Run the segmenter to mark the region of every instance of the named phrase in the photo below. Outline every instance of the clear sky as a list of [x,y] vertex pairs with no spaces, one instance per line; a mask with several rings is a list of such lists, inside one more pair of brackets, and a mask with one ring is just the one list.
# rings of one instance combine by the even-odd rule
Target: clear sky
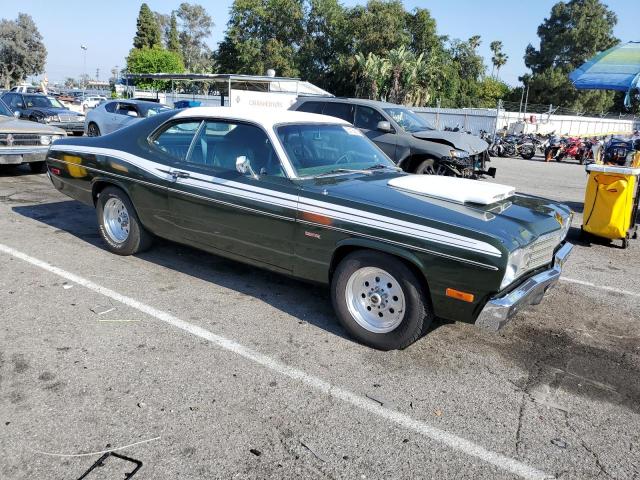
[[[131,47],[141,0],[113,0],[107,3],[82,0],[66,0],[60,3],[47,0],[1,0],[0,17],[15,18],[19,12],[29,13],[34,19],[43,37],[48,51],[47,74],[50,81],[61,81],[68,77],[79,77],[83,72],[83,53],[79,45],[87,45],[87,73],[94,77],[98,68],[103,81],[110,76],[110,70],[116,65],[121,68]],[[437,22],[439,34],[464,39],[476,34],[482,37],[481,53],[485,56],[485,64],[490,67],[489,43],[494,40],[501,40],[510,59],[499,75],[503,80],[513,85],[518,83],[518,77],[526,71],[522,57],[528,43],[538,44],[537,27],[549,13],[554,0],[404,0],[405,7],[410,10],[416,7],[428,8]],[[638,0],[606,0],[607,5],[618,14],[618,24],[613,32],[623,41],[640,40],[640,31],[638,20]],[[215,23],[209,44],[214,49],[223,36],[232,0],[195,0],[208,10]],[[153,10],[168,13],[179,5],[182,0],[146,0]],[[343,4],[352,5],[366,1],[344,0]]]

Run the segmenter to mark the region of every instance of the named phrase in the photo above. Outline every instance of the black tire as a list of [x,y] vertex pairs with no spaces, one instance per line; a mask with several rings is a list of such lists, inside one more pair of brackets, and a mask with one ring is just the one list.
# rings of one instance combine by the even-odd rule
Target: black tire
[[533,158],[535,154],[535,149],[531,148],[527,148],[529,149],[525,149],[521,150],[521,157],[524,159],[529,160]]
[[426,159],[421,162],[417,167],[414,173],[419,174],[427,174],[434,175],[435,173],[435,160],[433,159]]
[[45,160],[40,162],[30,162],[29,165],[31,172],[39,174],[40,173],[44,173],[46,170],[46,164]]
[[[152,245],[153,239],[152,235],[143,227],[129,198],[122,190],[116,187],[106,187],[99,195],[96,204],[96,211],[98,222],[100,235],[106,244],[108,250],[119,255],[131,255],[145,251]],[[128,214],[128,220],[129,230],[128,235],[124,241],[119,242],[112,238],[105,226],[104,217],[104,209],[107,202],[113,197],[123,203]]]
[[90,122],[87,128],[87,136],[92,137],[97,137],[101,135],[100,129],[99,128],[97,124],[93,122]]
[[425,159],[419,164],[414,173],[416,174],[431,175],[435,175],[446,176],[450,174],[448,169],[443,165],[438,162],[434,159]]
[[[410,268],[397,258],[383,253],[366,250],[358,250],[346,256],[337,267],[332,278],[331,287],[331,296],[334,309],[341,324],[355,339],[364,344],[380,350],[402,349],[412,344],[422,336],[430,325],[433,319],[433,314],[429,298],[422,283]],[[347,288],[349,280],[354,273],[365,267],[373,267],[389,273],[400,285],[405,301],[405,313],[401,321],[395,329],[385,333],[376,333],[365,328],[358,323],[349,309],[347,297]]]

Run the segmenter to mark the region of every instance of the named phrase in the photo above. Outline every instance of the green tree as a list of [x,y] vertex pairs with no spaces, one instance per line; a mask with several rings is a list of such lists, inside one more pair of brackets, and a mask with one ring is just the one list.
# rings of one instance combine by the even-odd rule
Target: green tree
[[571,0],[567,2],[558,2],[552,7],[550,15],[538,28],[537,32],[540,39],[540,47],[537,49],[528,44],[525,55],[525,63],[533,73],[529,81],[529,100],[533,103],[552,103],[577,110],[598,112],[613,107],[614,93],[604,91],[589,91],[579,92],[572,86],[567,77],[569,73],[600,51],[605,50],[620,42],[613,34],[613,28],[617,22],[616,14],[599,0]]
[[[279,76],[297,76],[299,72],[297,64],[297,55],[304,36],[304,0],[235,0],[231,8],[225,36],[219,47],[216,59],[221,68],[230,72],[263,75],[267,69],[274,68]],[[281,12],[287,12],[286,16]]]
[[172,13],[169,24],[169,29],[167,35],[167,50],[178,53],[180,52],[180,45],[178,32],[177,21],[175,13]]
[[357,76],[359,80],[358,85],[357,94],[364,95],[371,99],[377,100],[384,96],[384,88],[388,81],[391,65],[389,61],[384,58],[380,57],[373,53],[369,52],[369,54],[365,55],[361,53],[356,54],[354,58],[357,71]]
[[479,83],[484,75],[485,71],[485,67],[482,56],[478,54],[477,49],[481,43],[480,36],[476,35],[471,37],[466,41],[452,40],[449,52],[451,57],[452,67],[450,71],[457,77],[457,87],[453,98],[448,99],[456,106],[473,106],[477,105],[479,97]]
[[349,43],[350,34],[347,30],[346,9],[336,0],[309,0],[304,23],[304,33],[298,54],[298,67],[301,77],[308,80],[324,89],[340,94],[345,93],[345,87],[349,83],[343,79],[351,77],[349,68],[344,69],[343,67],[350,56]]
[[137,29],[136,34],[133,40],[133,45],[135,49],[160,47],[162,43],[161,29],[156,16],[146,3],[142,3],[137,20]]
[[[127,70],[131,73],[183,73],[185,70],[180,54],[157,47],[152,48],[132,49],[127,58]],[[141,80],[136,83],[141,88],[151,88],[157,90],[168,88],[168,82],[164,81]]]
[[437,27],[435,19],[431,15],[428,9],[421,8],[417,8],[411,13],[406,13],[406,23],[408,31],[411,37],[410,47],[412,51],[418,54],[423,53],[427,55],[435,54],[442,50],[443,44],[442,38],[437,35]]
[[35,75],[43,73],[46,60],[47,52],[37,27],[31,16],[20,12],[16,20],[0,19],[0,82],[5,88],[9,88],[11,84],[20,82],[30,75]]
[[213,68],[212,55],[211,49],[207,45],[206,41],[211,34],[211,30],[214,25],[213,20],[204,7],[198,4],[192,4],[184,2],[179,5],[176,15],[179,25],[179,42],[182,55],[186,69],[191,72],[208,72]]
[[367,54],[371,52],[385,57],[390,50],[409,46],[412,39],[406,24],[406,11],[400,0],[369,0],[365,6],[357,6],[349,10],[347,15],[348,27],[352,36],[352,51]]
[[484,77],[479,83],[478,88],[478,103],[475,105],[479,107],[491,108],[496,107],[498,100],[507,98],[510,93],[510,87],[505,83],[495,78]]

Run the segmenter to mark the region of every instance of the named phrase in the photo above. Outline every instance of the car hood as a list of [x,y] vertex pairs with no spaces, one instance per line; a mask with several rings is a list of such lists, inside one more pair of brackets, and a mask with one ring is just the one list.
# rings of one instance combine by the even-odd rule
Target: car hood
[[412,135],[416,138],[442,144],[448,145],[453,147],[456,149],[465,151],[472,155],[483,152],[488,148],[488,143],[478,137],[462,132],[457,132],[430,130],[424,130],[426,131],[413,132]]
[[0,133],[17,133],[38,134],[38,133],[54,135],[54,134],[61,135],[65,135],[64,130],[51,126],[31,121],[15,119],[14,117],[0,116]]
[[[324,198],[333,197],[337,202],[346,206],[441,228],[453,227],[457,230],[464,230],[495,239],[508,251],[527,245],[536,240],[539,236],[566,228],[571,216],[571,210],[566,206],[551,200],[517,193],[497,202],[485,205],[459,202],[442,198],[436,198],[423,194],[390,186],[388,181],[406,174],[384,173],[376,173],[372,175],[355,175],[317,179],[308,182],[303,188],[322,194]],[[460,188],[466,188],[462,182]]]
[[52,115],[56,115],[61,114],[73,116],[82,116],[84,115],[68,109],[60,108],[51,108],[37,107],[33,107],[29,110],[41,112],[47,116]]

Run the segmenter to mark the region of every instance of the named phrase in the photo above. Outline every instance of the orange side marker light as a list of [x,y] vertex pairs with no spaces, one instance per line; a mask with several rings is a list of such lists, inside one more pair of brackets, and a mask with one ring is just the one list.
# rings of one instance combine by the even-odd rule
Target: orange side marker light
[[447,288],[445,294],[446,292],[446,296],[460,300],[470,303],[474,302],[474,298],[475,298],[473,294],[457,290],[451,288]]

